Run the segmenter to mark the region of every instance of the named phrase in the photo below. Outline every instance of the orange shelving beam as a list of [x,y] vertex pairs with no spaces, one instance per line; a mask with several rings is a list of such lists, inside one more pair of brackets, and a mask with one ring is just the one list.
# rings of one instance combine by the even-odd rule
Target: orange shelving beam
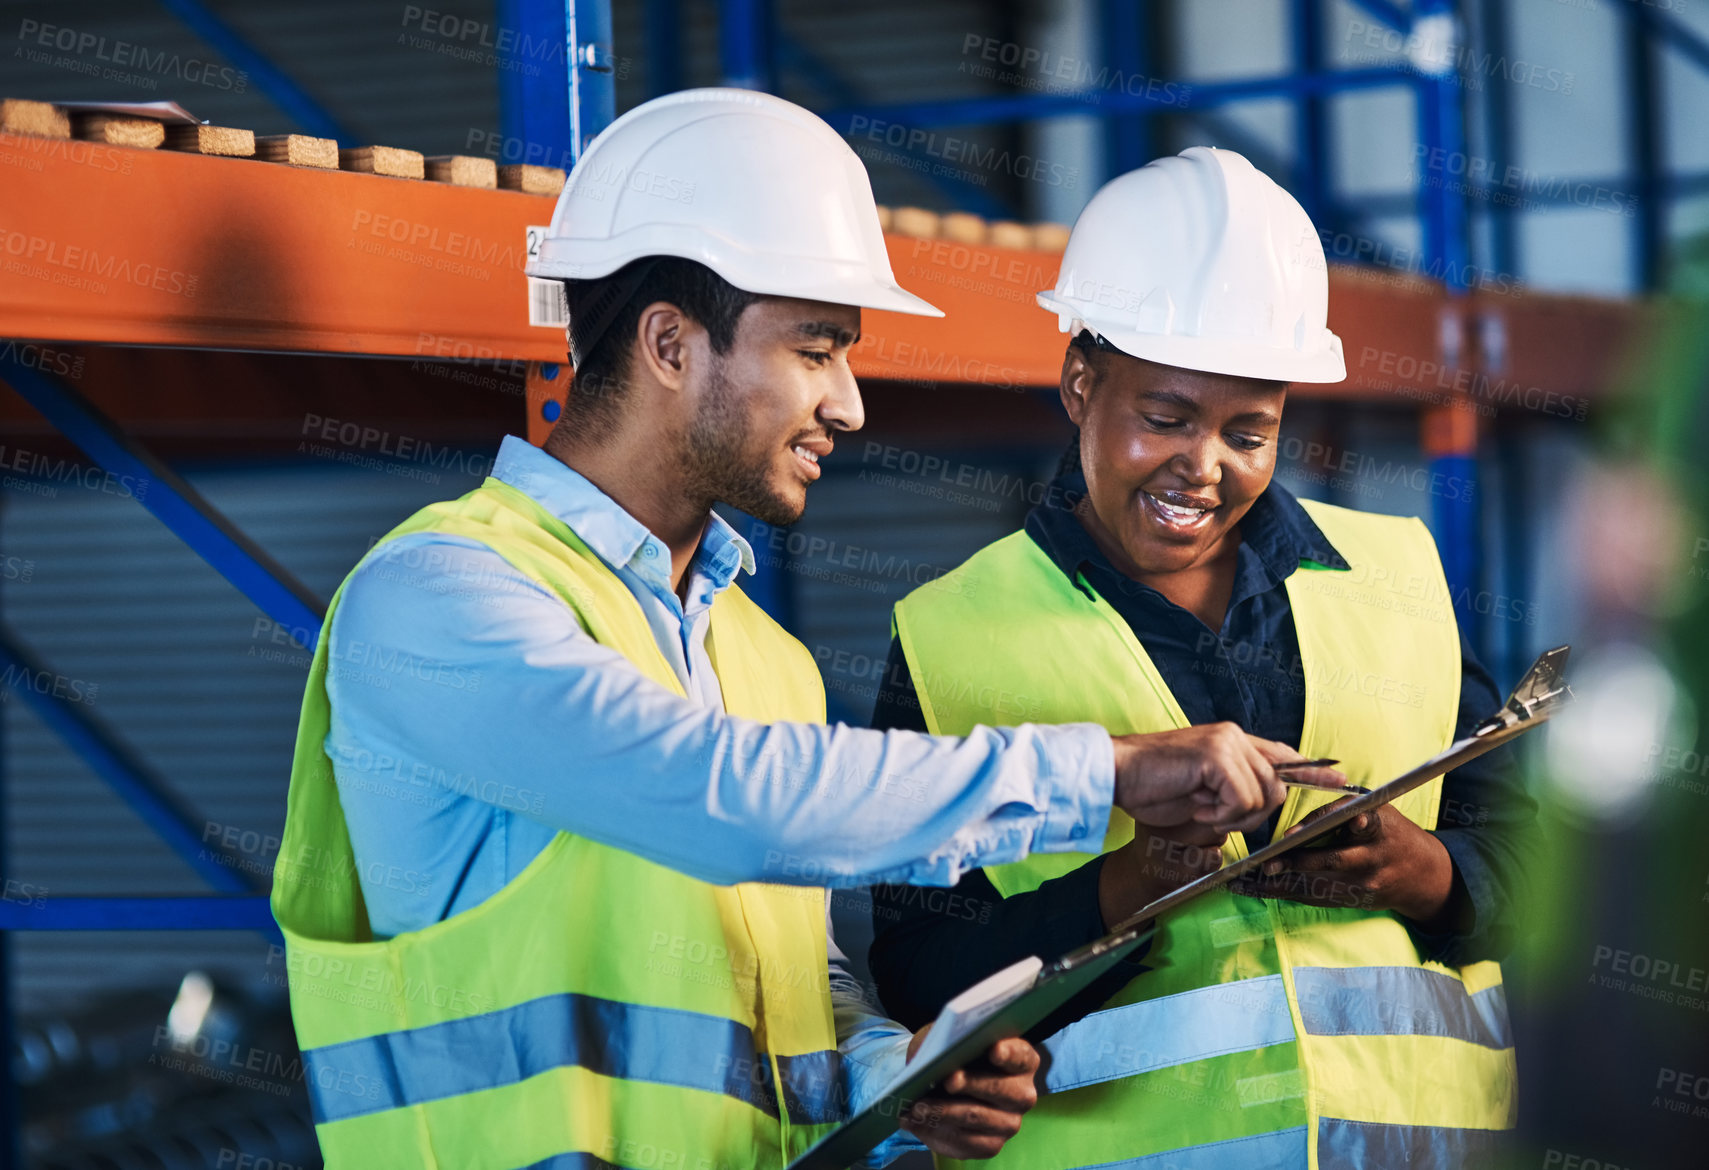
[[[561,363],[565,349],[561,331],[526,324],[526,227],[550,220],[551,196],[67,139],[0,133],[0,338],[226,349]],[[1473,401],[1495,382],[1519,384],[1497,406],[1543,395],[1589,397],[1602,389],[1634,317],[1632,304],[1532,295],[1449,298],[1439,284],[1403,273],[1331,266],[1331,325],[1344,339],[1350,379],[1339,386],[1300,388],[1300,393],[1426,407]],[[1055,385],[1064,344],[1053,317],[1035,305],[1034,293],[1055,283],[1060,251],[990,243],[1032,238],[1021,225],[984,225],[968,216],[939,217],[896,211],[894,221],[929,224],[885,235],[899,282],[946,310],[943,320],[868,312],[853,363],[858,376],[922,385],[953,383],[1020,389]],[[563,380],[530,379],[534,398],[562,393]]]
[[119,147],[77,140],[0,134],[0,336],[43,340],[327,353],[561,359],[562,331],[527,326],[523,265],[527,225],[547,222],[554,202],[548,197],[233,158]]

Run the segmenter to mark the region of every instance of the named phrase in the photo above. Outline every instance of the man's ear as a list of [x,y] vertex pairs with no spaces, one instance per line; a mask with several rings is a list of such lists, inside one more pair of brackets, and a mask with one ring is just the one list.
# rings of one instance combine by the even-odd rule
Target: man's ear
[[689,337],[698,327],[676,306],[668,302],[661,301],[650,304],[643,309],[638,319],[636,332],[638,373],[643,371],[654,380],[672,390],[680,390],[686,385],[688,364],[691,360]]
[[1059,397],[1071,421],[1078,427],[1082,426],[1086,408],[1087,398],[1095,378],[1095,373],[1085,353],[1079,346],[1070,344],[1065,354],[1060,376]]

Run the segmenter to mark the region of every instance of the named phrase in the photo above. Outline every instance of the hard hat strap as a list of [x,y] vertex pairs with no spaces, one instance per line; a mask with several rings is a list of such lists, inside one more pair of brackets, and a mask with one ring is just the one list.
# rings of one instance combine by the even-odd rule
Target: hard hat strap
[[572,282],[565,283],[570,309],[569,337],[573,367],[579,369],[624,308],[635,295],[662,257],[652,256],[633,262],[607,279],[585,282],[593,287],[589,295],[578,297]]

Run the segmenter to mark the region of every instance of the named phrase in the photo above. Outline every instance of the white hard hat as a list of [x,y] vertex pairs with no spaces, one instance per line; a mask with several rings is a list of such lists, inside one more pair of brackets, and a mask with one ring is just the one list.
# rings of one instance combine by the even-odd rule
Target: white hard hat
[[675,256],[700,262],[746,292],[939,317],[943,312],[898,286],[890,266],[867,173],[857,155],[829,125],[808,110],[775,96],[730,87],[678,91],[644,103],[621,116],[594,139],[567,179],[548,230],[525,270],[529,276],[581,280],[604,277],[645,256]]
[[1306,213],[1288,193],[1236,152],[1195,146],[1115,178],[1096,192],[1073,227],[1055,288],[1038,293],[1038,304],[1058,314],[1061,330],[1077,332],[1082,326],[1128,355],[1181,368],[1289,382],[1332,383],[1346,378],[1341,341],[1327,327],[1327,271],[1321,243]]

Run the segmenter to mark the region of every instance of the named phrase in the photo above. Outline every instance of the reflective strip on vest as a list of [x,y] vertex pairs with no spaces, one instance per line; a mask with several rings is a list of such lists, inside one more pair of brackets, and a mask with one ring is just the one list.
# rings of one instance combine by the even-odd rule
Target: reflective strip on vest
[[1469,995],[1460,979],[1425,968],[1375,966],[1351,968],[1299,967],[1294,972],[1302,1020],[1309,1034],[1335,1036],[1414,1035],[1446,1037],[1496,1049],[1510,1048],[1513,1044],[1503,988],[1498,984]]
[[841,1069],[841,1054],[834,1050],[776,1057],[781,1076],[783,1101],[790,1121],[797,1125],[839,1124],[849,1118],[844,1103]]
[[1404,1167],[1408,1170],[1469,1170],[1490,1165],[1503,1140],[1503,1131],[1371,1123],[1324,1117],[1319,1122],[1318,1158],[1319,1170],[1366,1170],[1377,1167]]
[[[559,1067],[578,1066],[614,1079],[660,1083],[728,1095],[776,1117],[778,1113],[769,1061],[756,1053],[751,1030],[735,1021],[685,1010],[654,1007],[567,993],[537,998],[507,1009],[304,1051],[304,1072],[317,1125],[516,1083]],[[789,1081],[785,1094],[791,1119],[801,1125],[841,1119],[843,1096],[837,1052],[820,1052],[780,1060]],[[494,1064],[494,1055],[513,1054],[516,1060]]]
[[1296,1040],[1282,976],[1278,974],[1214,985],[1096,1012],[1062,1029],[1042,1043],[1050,1061],[1045,1085],[1048,1092],[1059,1092],[1218,1056]]
[[[1124,1160],[1100,1163],[1084,1170],[1263,1170],[1304,1170],[1308,1165],[1307,1130],[1302,1126],[1262,1134],[1181,1148]],[[1369,1170],[1389,1163],[1372,1163]]]

